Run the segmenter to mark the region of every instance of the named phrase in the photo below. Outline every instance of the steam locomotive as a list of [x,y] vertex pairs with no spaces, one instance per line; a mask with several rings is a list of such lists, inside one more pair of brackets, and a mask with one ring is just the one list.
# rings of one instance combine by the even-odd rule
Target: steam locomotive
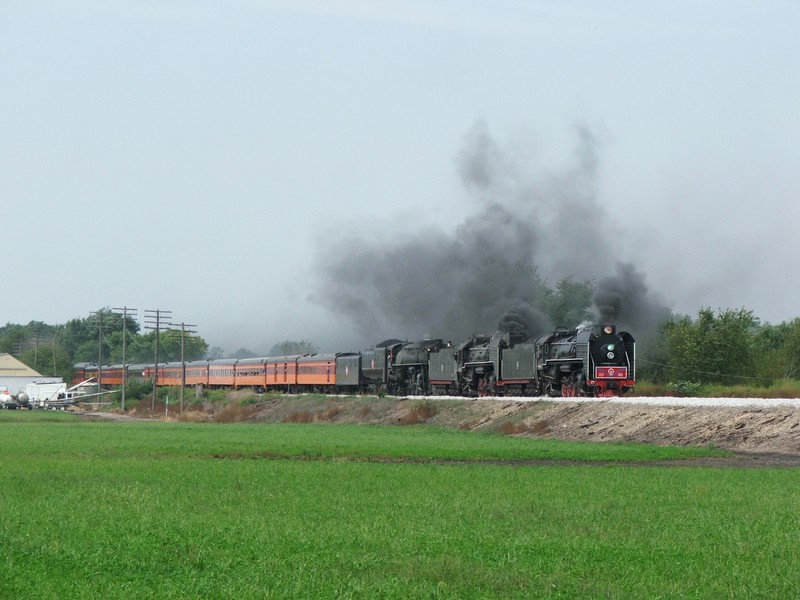
[[606,325],[597,329],[591,325],[573,330],[559,326],[550,334],[531,341],[509,333],[500,333],[489,336],[477,335],[459,345],[452,355],[441,351],[431,355],[429,364],[430,392],[434,394],[452,394],[468,396],[620,396],[633,389],[635,382],[635,341],[628,332],[617,332],[614,325]]
[[456,346],[439,338],[411,342],[390,338],[361,353],[336,353],[169,363],[103,366],[81,363],[74,366],[73,383],[95,378],[102,387],[122,386],[123,378],[142,377],[153,380],[159,386],[187,385],[208,388],[251,388],[261,391],[356,393],[388,393],[392,395],[452,395],[472,397],[491,396],[620,396],[633,389],[635,382],[635,341],[628,332],[617,332],[615,325],[585,326],[572,330],[560,326],[547,335],[532,340],[513,333],[477,334]]

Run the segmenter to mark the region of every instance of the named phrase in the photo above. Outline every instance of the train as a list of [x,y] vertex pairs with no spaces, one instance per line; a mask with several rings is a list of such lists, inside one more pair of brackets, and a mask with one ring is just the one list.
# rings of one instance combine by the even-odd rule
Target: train
[[471,397],[501,396],[558,397],[606,397],[621,396],[632,391],[635,385],[635,340],[630,333],[618,330],[613,324],[579,326],[575,329],[560,327],[536,339],[513,333],[476,334],[458,345],[438,339],[411,341],[396,339],[386,340],[365,351],[163,363],[96,366],[91,363],[74,364],[73,383],[94,379],[105,389],[122,385],[125,379],[142,378],[154,381],[157,386],[193,386],[197,388],[251,388],[259,392],[278,391],[293,393],[311,392],[344,394],[373,393],[401,396],[444,395]]

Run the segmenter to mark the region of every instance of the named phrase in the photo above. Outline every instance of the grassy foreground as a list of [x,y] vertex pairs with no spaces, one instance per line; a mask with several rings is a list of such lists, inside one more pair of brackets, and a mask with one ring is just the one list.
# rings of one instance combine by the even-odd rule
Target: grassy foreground
[[[329,425],[227,425],[168,423],[88,423],[60,413],[2,413],[0,428],[0,598],[703,598],[796,597],[800,591],[800,471],[792,469],[753,470],[624,466],[624,461],[669,459],[700,454],[702,450],[560,443],[436,429]],[[541,458],[621,461],[613,466],[510,466],[504,462]]]

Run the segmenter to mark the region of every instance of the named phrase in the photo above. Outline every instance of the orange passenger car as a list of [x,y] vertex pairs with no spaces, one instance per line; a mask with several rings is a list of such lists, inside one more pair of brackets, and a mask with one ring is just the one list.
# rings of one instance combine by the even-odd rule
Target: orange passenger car
[[123,384],[123,380],[125,367],[121,364],[116,364],[114,365],[104,366],[102,369],[102,385],[107,387],[114,386],[120,386]]
[[186,365],[186,386],[197,386],[208,387],[209,383],[209,362],[206,360],[190,361]]
[[270,357],[265,360],[266,380],[266,386],[286,390],[294,388],[297,384],[297,360],[300,355],[293,355],[291,356]]
[[179,362],[169,362],[171,363],[160,364],[157,385],[162,386],[179,386],[183,384],[183,363]]
[[235,378],[235,368],[237,361],[236,359],[220,359],[209,362],[208,371],[209,375],[208,382],[209,387],[235,387],[236,383]]
[[[76,385],[95,375],[96,373],[96,366],[92,363],[82,362],[74,365],[71,384]],[[93,374],[86,376],[87,369],[91,370]]]
[[238,360],[235,364],[235,384],[236,388],[251,387],[260,391],[266,389],[266,358],[251,358]]
[[335,387],[336,383],[336,354],[311,354],[313,355],[302,356],[297,359],[297,383],[301,388],[306,387],[320,388]]

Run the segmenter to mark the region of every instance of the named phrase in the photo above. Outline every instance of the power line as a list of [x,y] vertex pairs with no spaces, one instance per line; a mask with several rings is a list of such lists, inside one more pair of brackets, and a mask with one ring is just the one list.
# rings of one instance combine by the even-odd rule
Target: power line
[[127,319],[129,315],[135,316],[137,309],[124,306],[121,308],[113,308],[116,313],[122,315],[123,332],[122,341],[122,381],[121,402],[121,406],[123,413],[125,410],[126,391],[127,379],[126,349],[127,347]]
[[97,364],[98,368],[97,373],[97,383],[98,389],[102,387],[102,354],[103,332],[109,325],[103,323],[103,318],[105,313],[103,309],[90,313],[89,317],[89,321],[93,323],[97,328],[98,332],[98,359]]
[[145,328],[155,330],[156,334],[155,343],[155,364],[153,385],[152,406],[152,410],[155,411],[157,392],[160,333],[161,323],[168,324],[172,311],[157,309],[145,309]]
[[174,323],[169,324],[174,327],[180,326],[181,334],[181,377],[180,400],[180,407],[179,414],[182,415],[184,403],[184,398],[186,379],[185,345],[186,336],[197,332],[195,329],[187,329],[195,327],[197,325],[187,324],[182,322],[178,324]]
[[677,367],[673,365],[637,358],[637,362],[649,364],[657,366],[665,367],[669,369],[678,369],[682,371],[698,374],[708,375],[718,377],[735,378],[742,379],[768,381],[771,381],[775,378],[770,378],[755,376],[737,375],[706,371],[681,367]]

